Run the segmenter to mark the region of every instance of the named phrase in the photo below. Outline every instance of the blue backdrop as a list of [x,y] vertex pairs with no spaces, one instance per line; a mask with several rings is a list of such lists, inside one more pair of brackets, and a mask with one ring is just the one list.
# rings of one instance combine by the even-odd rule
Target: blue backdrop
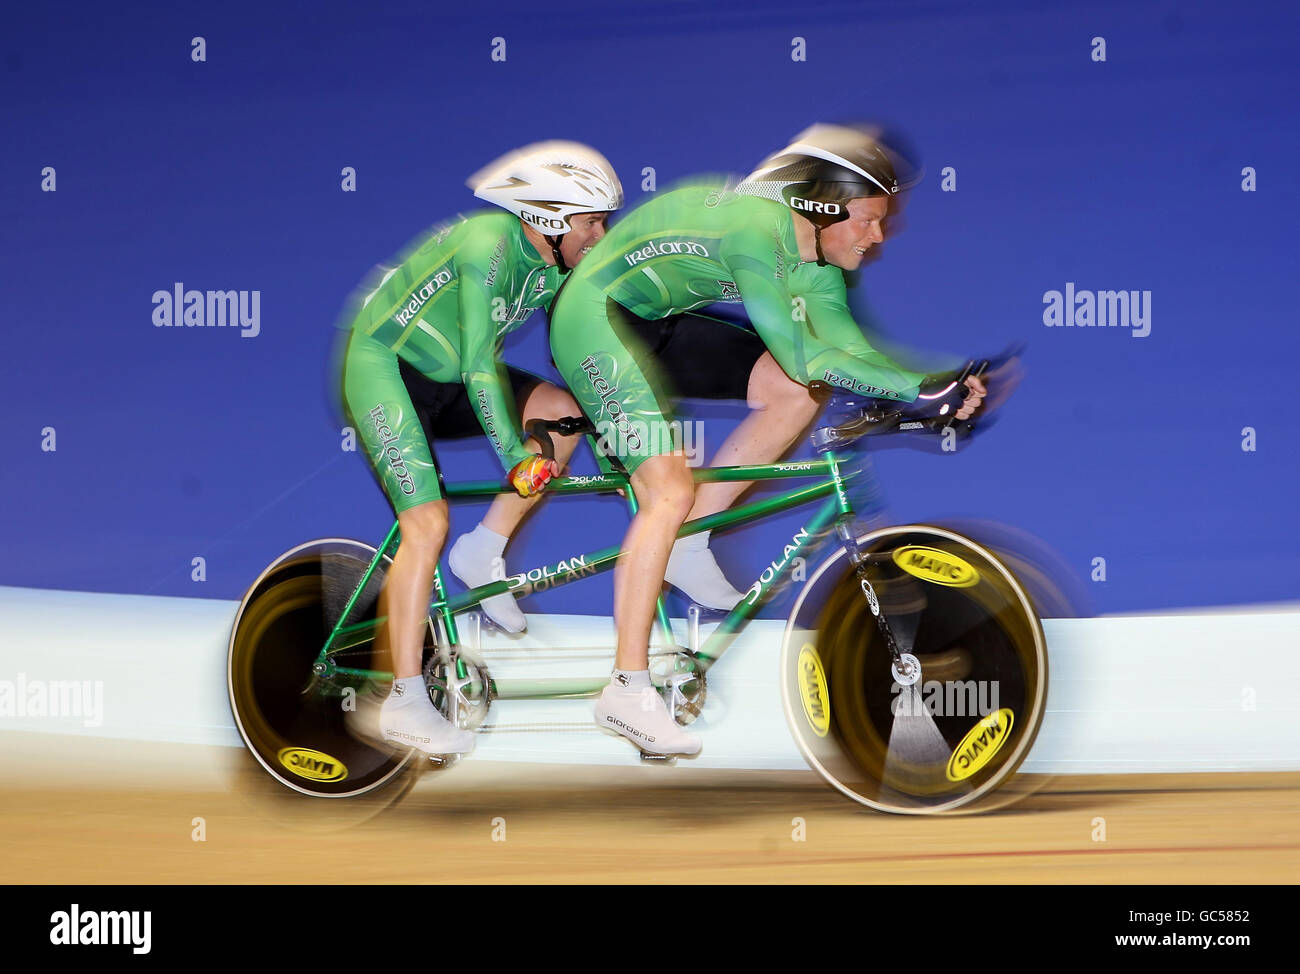
[[[1298,15],[1293,4],[1085,3],[1066,9],[1026,2],[574,2],[559,4],[168,4],[125,11],[92,4],[12,5],[3,15],[0,253],[3,257],[0,584],[236,599],[273,555],[321,534],[379,539],[392,517],[360,454],[343,452],[327,375],[332,326],[347,296],[368,271],[436,220],[473,207],[465,176],[506,149],[545,137],[586,140],[610,156],[635,202],[646,166],[662,187],[694,171],[744,171],[814,120],[884,116],[907,128],[929,169],[908,210],[908,228],[865,273],[854,300],[891,341],[940,361],[1028,340],[1027,377],[994,429],[956,456],[889,449],[878,462],[897,519],[973,515],[1018,525],[1056,550],[1102,612],[1287,599],[1297,595],[1295,374],[1300,348],[1293,318]],[[562,500],[545,507],[511,550],[512,569],[616,540],[626,522],[618,500]],[[184,287],[260,291],[260,334],[245,339],[233,328],[156,328],[152,293]],[[1044,326],[1045,292],[1080,289],[1150,291],[1150,330]],[[737,584],[754,577],[801,519],[796,513],[714,543]],[[526,602],[527,609],[608,613],[608,575]],[[501,472],[483,441],[439,449],[449,479],[495,477]],[[507,360],[544,370],[544,326],[539,315],[508,344]],[[702,407],[710,450],[740,415],[734,406]],[[482,506],[458,509],[456,529],[472,527]],[[341,191],[343,167],[356,168],[356,192]],[[1091,580],[1093,558],[1106,559],[1106,581]],[[207,60],[192,60],[192,38],[204,38]],[[206,581],[191,578],[194,557],[206,559]],[[492,59],[494,38],[505,39],[505,61]]]

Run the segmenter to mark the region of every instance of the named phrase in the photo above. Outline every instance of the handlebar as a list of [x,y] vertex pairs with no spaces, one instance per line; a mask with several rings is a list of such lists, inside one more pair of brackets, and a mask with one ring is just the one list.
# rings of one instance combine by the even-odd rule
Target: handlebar
[[538,442],[542,450],[542,458],[554,461],[554,444],[550,433],[555,432],[565,436],[584,434],[594,434],[596,430],[589,420],[584,417],[565,417],[558,420],[533,419],[525,424],[525,432]]
[[[813,434],[814,446],[819,450],[833,449],[844,446],[862,436],[899,432],[922,432],[940,434],[951,428],[963,434],[971,432],[975,424],[969,420],[957,420],[955,416],[908,420],[904,421],[902,410],[889,407],[888,401],[866,397],[849,397],[846,404],[854,408],[856,414],[842,423],[819,427]],[[819,380],[809,383],[810,394],[815,401],[824,406],[843,390]],[[990,359],[972,360],[967,362],[958,377],[958,383],[965,383],[968,378],[981,376],[991,365]]]

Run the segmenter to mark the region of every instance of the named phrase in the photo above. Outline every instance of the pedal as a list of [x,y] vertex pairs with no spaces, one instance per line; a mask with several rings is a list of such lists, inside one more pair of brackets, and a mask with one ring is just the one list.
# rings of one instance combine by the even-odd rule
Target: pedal
[[[680,726],[688,725],[698,717],[704,705],[707,694],[704,666],[691,652],[678,650],[674,652],[652,654],[650,660],[651,680],[662,696],[669,712]],[[697,639],[698,633],[693,633],[692,638]]]
[[670,605],[683,606],[688,620],[693,613],[703,622],[708,623],[721,621],[729,613],[729,609],[715,609],[696,602],[683,591],[670,583],[665,583],[662,592],[662,597],[670,601]]
[[507,634],[509,631],[500,626],[488,615],[484,613],[481,619],[481,625],[482,629],[490,633]]
[[474,625],[478,631],[476,634],[475,649],[479,645],[476,638],[483,632],[503,634],[510,635],[509,631],[500,626],[485,612],[478,611],[467,615],[476,618]]
[[708,623],[719,622],[727,616],[730,610],[713,608],[690,601],[687,608],[688,618],[693,617],[699,622]]
[[[638,753],[641,764],[663,764],[670,765],[675,764],[678,755],[668,755],[656,754],[642,750],[638,747]],[[603,734],[629,744],[629,739],[610,728],[597,725],[597,730]]]
[[426,770],[435,771],[445,770],[459,763],[463,755],[453,754],[441,755],[426,753],[403,742],[387,739],[377,739],[369,744],[377,750],[382,750],[394,757],[400,756],[404,754],[411,754],[415,765],[423,765]]

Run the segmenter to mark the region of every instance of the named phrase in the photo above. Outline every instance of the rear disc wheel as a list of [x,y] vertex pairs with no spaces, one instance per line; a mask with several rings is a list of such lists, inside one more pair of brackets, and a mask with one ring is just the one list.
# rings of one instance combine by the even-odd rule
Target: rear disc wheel
[[[413,752],[383,748],[351,733],[346,718],[371,687],[369,679],[328,670],[324,675],[312,671],[320,650],[375,553],[375,548],[352,540],[324,539],[297,546],[274,561],[244,596],[234,622],[228,652],[228,691],[236,725],[251,753],[272,778],[291,791],[318,798],[348,798],[404,790]],[[334,667],[372,669],[373,630],[350,636],[351,645],[329,658]],[[347,624],[371,622],[389,559],[384,559],[369,579],[347,619]],[[432,631],[426,635],[426,647],[432,647]]]

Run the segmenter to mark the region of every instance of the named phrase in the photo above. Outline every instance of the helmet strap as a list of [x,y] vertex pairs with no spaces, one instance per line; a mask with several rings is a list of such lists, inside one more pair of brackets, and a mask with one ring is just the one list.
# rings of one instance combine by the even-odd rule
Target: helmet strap
[[557,235],[545,235],[545,239],[551,247],[556,264],[561,274],[567,274],[570,270],[560,250],[561,236]]
[[817,260],[817,266],[822,267],[827,265],[822,248],[820,236],[821,236],[822,227],[818,225],[814,225],[815,240],[815,244]]

